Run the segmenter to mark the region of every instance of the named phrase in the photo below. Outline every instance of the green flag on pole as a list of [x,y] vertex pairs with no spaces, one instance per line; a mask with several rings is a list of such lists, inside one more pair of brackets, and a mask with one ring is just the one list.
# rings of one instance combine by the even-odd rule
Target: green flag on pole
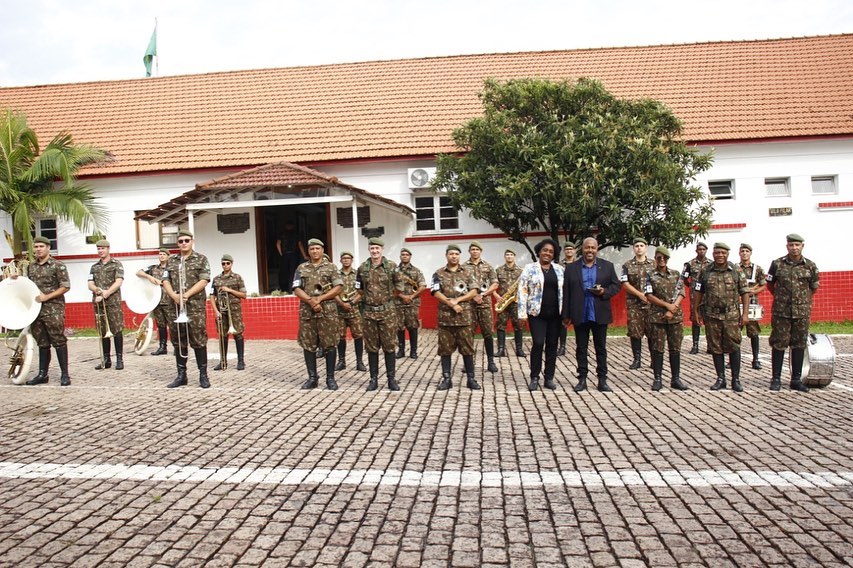
[[146,77],[151,77],[153,59],[157,56],[157,30],[155,25],[155,27],[144,55],[143,60],[146,70]]

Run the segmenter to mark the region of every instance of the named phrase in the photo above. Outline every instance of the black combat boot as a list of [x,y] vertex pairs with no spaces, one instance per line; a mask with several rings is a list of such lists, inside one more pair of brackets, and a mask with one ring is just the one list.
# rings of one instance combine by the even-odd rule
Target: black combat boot
[[710,390],[723,390],[726,388],[725,365],[725,354],[712,354],[715,370],[717,376],[716,381],[712,386]]
[[177,371],[177,376],[171,383],[167,385],[167,388],[175,388],[187,385],[187,357],[182,357],[179,353],[180,349],[179,346],[173,344],[173,347],[175,355]]
[[368,385],[366,391],[374,391],[378,389],[378,359],[379,355],[378,352],[374,353],[368,351],[367,355],[368,359],[369,377]]
[[528,387],[529,391],[537,391],[539,388],[539,377],[537,376],[533,376],[530,380]]
[[676,351],[669,351],[669,361],[671,369],[671,389],[684,391],[689,389],[680,379],[680,352]]
[[742,392],[743,390],[739,378],[741,367],[741,353],[739,349],[729,354],[729,362],[732,380],[731,379],[732,390],[735,392]]
[[50,347],[39,347],[39,369],[37,374],[31,379],[24,384],[31,386],[48,383],[48,371],[51,359],[51,352]]
[[560,330],[558,344],[557,356],[566,356],[566,347],[567,337],[568,331],[566,327],[562,326],[561,325]]
[[56,351],[58,364],[61,372],[60,381],[60,386],[70,386],[71,382],[68,370],[68,355],[67,344],[55,348]]
[[492,337],[487,337],[489,338],[484,338],[484,349],[487,356],[487,368],[489,372],[494,373],[498,371],[498,369],[494,361],[494,341]]
[[101,370],[111,368],[112,365],[110,347],[111,347],[110,343],[109,338],[101,338],[100,340],[102,345],[103,355],[103,361],[98,363],[94,368],[97,370]]
[[199,373],[199,384],[201,388],[206,389],[211,386],[209,380],[207,369],[208,365],[207,354],[207,347],[202,347],[200,348],[194,348],[195,356]]
[[497,330],[497,345],[498,349],[495,355],[497,357],[506,357],[506,351],[505,347],[506,337],[506,332],[503,330]]
[[699,354],[699,344],[700,330],[700,326],[696,325],[692,325],[692,336],[693,344],[689,354]]
[[810,390],[801,380],[805,354],[805,349],[791,349],[791,358],[790,362],[791,370],[791,374],[790,389],[802,392],[807,392]]
[[632,363],[628,367],[629,370],[635,370],[641,368],[641,346],[642,344],[641,339],[630,338],[630,343],[632,351],[633,357]]
[[392,391],[398,391],[401,389],[395,379],[396,371],[396,358],[395,353],[391,352],[392,353],[385,353],[384,355],[386,370],[388,389]]
[[464,367],[467,377],[467,381],[466,385],[468,389],[474,390],[478,390],[481,388],[477,381],[475,380],[474,376],[475,372],[474,359],[473,355],[463,356]]
[[663,352],[652,351],[651,357],[653,368],[653,382],[651,390],[656,391],[660,391],[662,387],[663,359]]
[[241,335],[235,337],[235,343],[238,361],[237,364],[237,370],[240,371],[245,369],[244,352],[245,343],[244,342],[244,337]]
[[587,388],[587,378],[588,377],[584,376],[579,377],[578,382],[573,388],[574,391],[578,393],[585,391]]
[[607,376],[603,376],[598,378],[598,384],[597,389],[601,392],[612,392],[612,389],[608,386],[607,381]]
[[442,371],[442,380],[441,380],[437,390],[446,390],[452,387],[451,370],[451,358],[448,354],[448,356],[440,356]]
[[335,376],[334,376],[337,353],[335,349],[331,348],[325,353],[326,369],[326,388],[333,391],[338,389],[338,386],[335,380]]
[[346,354],[346,342],[344,339],[340,339],[337,346],[338,356],[338,361],[335,367],[335,371],[341,371],[345,369],[346,365],[346,360],[345,362]]
[[418,328],[411,328],[408,330],[410,341],[410,353],[409,357],[412,359],[418,359]]
[[123,357],[123,337],[122,332],[114,336],[115,355],[116,359],[115,370],[124,370]]
[[398,331],[397,333],[398,345],[398,349],[396,353],[396,358],[400,359],[405,357],[405,331]]
[[753,358],[752,363],[752,368],[758,370],[762,368],[759,358],[760,339],[758,336],[750,338]]
[[354,348],[357,362],[356,363],[356,369],[363,372],[367,370],[363,362],[363,338],[354,339]]
[[523,334],[521,330],[514,330],[515,349],[516,355],[518,357],[526,357],[523,342]]
[[163,326],[162,328],[158,326],[159,348],[150,354],[155,356],[162,355],[167,355],[167,342],[168,334],[167,327]]
[[216,371],[223,370],[223,365],[227,366],[228,341],[228,337],[226,337],[222,343],[222,350],[220,354],[220,359],[218,364],[214,366],[213,370]]
[[302,390],[306,390],[313,389],[318,387],[317,360],[315,351],[311,351],[303,350],[304,360],[306,365],[306,369],[308,377],[301,387]]
[[771,348],[772,370],[772,376],[770,386],[770,391],[779,391],[781,388],[781,375],[784,358],[784,351],[779,349]]

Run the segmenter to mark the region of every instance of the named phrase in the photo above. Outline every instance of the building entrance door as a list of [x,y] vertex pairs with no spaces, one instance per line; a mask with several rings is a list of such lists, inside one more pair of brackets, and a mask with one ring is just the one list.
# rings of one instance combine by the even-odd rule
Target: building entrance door
[[262,254],[258,254],[262,274],[258,281],[262,293],[270,293],[275,290],[290,292],[293,274],[297,266],[307,259],[307,241],[312,238],[318,238],[325,243],[327,252],[330,250],[328,236],[328,213],[326,204],[293,205],[272,206],[260,208],[263,222],[259,223]]

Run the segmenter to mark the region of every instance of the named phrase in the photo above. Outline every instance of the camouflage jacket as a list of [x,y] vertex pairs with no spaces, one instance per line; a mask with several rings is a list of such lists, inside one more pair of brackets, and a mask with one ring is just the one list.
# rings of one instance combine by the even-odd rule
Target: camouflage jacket
[[[669,269],[663,273],[656,269],[647,273],[643,291],[668,303],[674,303],[678,296],[685,296],[683,279],[677,270]],[[662,324],[681,323],[683,319],[683,312],[680,307],[673,315],[672,319],[665,318],[666,308],[652,304],[649,304],[648,322]]]
[[517,264],[512,268],[505,264],[496,269],[496,275],[498,282],[498,286],[497,293],[502,296],[507,293],[510,287],[517,282],[520,277],[523,269]]
[[796,319],[805,318],[810,318],[813,294],[819,287],[819,272],[815,262],[803,257],[800,262],[793,263],[787,255],[773,261],[765,279],[774,286],[773,293],[772,315]]
[[[147,274],[161,281],[163,280],[162,276],[164,271],[165,271],[165,267],[161,267],[159,263],[148,266],[144,271]],[[163,290],[161,293],[161,299],[159,305],[160,306],[168,305],[171,301],[168,295]]]
[[740,296],[748,293],[749,288],[746,278],[738,266],[728,261],[724,266],[718,268],[716,264],[712,264],[703,271],[694,286],[694,290],[703,294],[702,301],[702,307],[705,318],[730,321],[738,320],[740,313]]
[[[343,281],[338,268],[328,260],[324,258],[316,265],[309,261],[304,262],[298,266],[294,275],[293,288],[300,288],[310,296],[320,296],[336,286],[343,286]],[[335,301],[330,299],[323,302],[321,312],[314,312],[306,302],[300,302],[300,320],[328,317],[337,318],[337,307]]]
[[[102,263],[100,260],[92,265],[88,279],[93,282],[96,287],[106,291],[118,278],[124,279],[124,270],[121,262],[111,257],[108,262]],[[121,304],[121,289],[119,288],[116,292],[108,297],[105,301],[106,305],[113,306]]]
[[[408,295],[414,293],[420,287],[426,287],[425,278],[421,270],[410,263],[406,264],[400,263],[397,268],[400,275],[400,280],[402,287],[402,293]],[[417,296],[409,306],[419,307],[421,302],[420,296]],[[407,306],[400,300],[398,300],[398,305],[403,306]]]
[[[28,276],[32,282],[36,284],[42,294],[48,294],[53,292],[60,288],[71,288],[70,280],[68,274],[66,266],[61,261],[57,260],[51,256],[48,256],[45,262],[40,264],[35,260],[29,264],[27,271]],[[64,294],[43,303],[46,305],[64,305],[65,301]]]
[[[432,294],[440,292],[450,299],[464,296],[471,289],[479,289],[480,282],[473,271],[464,269],[461,265],[455,271],[451,271],[447,266],[438,269],[432,276],[430,288]],[[461,305],[463,309],[460,313],[456,313],[452,308],[443,303],[439,303],[438,314],[438,325],[450,327],[461,326],[469,326],[473,323],[471,302],[465,302]]]
[[692,289],[695,289],[695,284],[698,280],[700,275],[703,270],[712,264],[712,262],[707,256],[704,260],[700,261],[696,258],[686,262],[682,271],[681,275],[686,284],[690,284]]
[[[487,262],[481,258],[479,263],[475,264],[469,259],[461,266],[472,273],[478,282],[477,287],[481,293],[493,284],[498,284],[498,279],[495,269]],[[480,309],[491,309],[491,295],[488,297],[484,297],[482,303],[473,305]]]
[[[169,281],[174,292],[179,295],[188,290],[201,280],[210,281],[210,267],[207,257],[193,250],[185,259],[179,254],[171,255],[168,260],[162,276],[162,281]],[[185,305],[188,312],[205,311],[206,294],[202,291],[185,300]],[[184,286],[180,287],[182,279]]]
[[[644,262],[640,262],[633,258],[624,263],[622,267],[621,282],[629,284],[642,293],[647,280],[647,276],[650,271],[654,270],[654,264],[648,257]],[[626,301],[627,305],[635,309],[645,309],[649,307],[633,294],[626,293]]]
[[338,298],[347,302],[347,298],[350,301],[354,299],[357,288],[356,282],[357,278],[357,269],[352,267],[348,273],[339,269],[339,275],[342,281],[342,291]]
[[[747,278],[747,282],[750,287],[757,285],[758,286],[765,285],[766,283],[765,271],[758,265],[752,262],[749,267],[745,267],[743,263],[739,263],[738,266]],[[757,304],[758,300],[757,295],[751,294],[750,297],[750,304]]]
[[[232,272],[227,275],[223,273],[214,277],[212,284],[213,292],[213,296],[217,302],[217,308],[221,311],[224,307],[219,305],[219,291],[223,286],[245,293],[246,289],[243,278],[238,274]],[[229,307],[232,313],[241,313],[241,301],[242,299],[231,294],[227,294]]]
[[379,265],[374,266],[369,258],[360,265],[357,272],[356,285],[362,295],[361,307],[363,316],[369,318],[375,315],[379,319],[384,319],[384,312],[397,309],[394,301],[394,290],[402,291],[402,284],[396,263],[383,257]]

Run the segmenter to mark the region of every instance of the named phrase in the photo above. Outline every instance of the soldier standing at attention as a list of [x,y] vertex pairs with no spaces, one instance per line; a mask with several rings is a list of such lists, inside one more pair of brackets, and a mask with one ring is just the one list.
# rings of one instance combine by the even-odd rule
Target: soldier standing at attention
[[[169,321],[167,317],[170,312],[171,301],[164,291],[161,291],[161,299],[159,304],[152,312],[158,329],[159,345],[158,349],[152,352],[151,355],[167,355],[168,325]],[[166,264],[170,255],[169,250],[165,248],[160,248],[158,255],[159,264],[153,264],[144,269],[137,270],[136,276],[147,279],[153,283],[162,287],[162,275],[166,268]]]
[[668,248],[659,245],[654,253],[655,268],[646,274],[645,292],[650,304],[648,318],[648,335],[651,346],[652,365],[654,376],[652,390],[659,391],[662,387],[663,359],[664,348],[668,346],[671,375],[671,388],[678,390],[689,390],[680,379],[680,352],[683,339],[683,315],[681,304],[685,296],[683,281],[679,272],[668,268],[667,264],[671,254]]
[[419,310],[420,306],[420,296],[426,289],[426,283],[423,274],[418,268],[411,264],[411,250],[402,247],[400,254],[400,263],[397,269],[399,273],[404,292],[396,292],[396,305],[399,322],[398,335],[397,333],[398,344],[397,359],[405,357],[405,334],[408,329],[410,343],[410,359],[418,359],[418,334],[420,326]]
[[437,390],[446,390],[452,387],[451,370],[451,356],[454,351],[458,350],[463,359],[468,388],[474,390],[481,389],[474,377],[474,353],[471,300],[480,293],[480,282],[473,272],[465,269],[460,265],[461,248],[457,245],[451,243],[446,249],[447,264],[436,271],[432,276],[430,289],[432,294],[439,303],[438,320],[439,327],[438,344],[438,354],[441,360],[442,378]]
[[[496,325],[498,341],[497,357],[506,357],[506,337],[507,323],[511,320],[514,332],[515,350],[517,357],[525,357],[523,342],[523,333],[518,314],[517,305],[511,305],[497,316],[497,321]],[[506,293],[515,285],[516,289],[515,294],[518,295],[518,283],[523,269],[516,264],[516,255],[513,250],[507,249],[504,254],[505,264],[495,270],[498,281],[498,288],[493,294],[494,301],[499,302]]]
[[120,288],[124,279],[124,270],[121,262],[111,257],[109,241],[103,239],[96,242],[97,253],[100,260],[92,265],[88,279],[88,288],[93,293],[96,327],[102,344],[104,360],[94,368],[100,370],[111,367],[110,344],[109,337],[105,337],[108,331],[113,334],[116,356],[116,370],[124,369],[123,358],[123,337],[124,319],[121,302],[121,292]]
[[[61,373],[60,386],[67,386],[71,384],[68,369],[67,339],[64,333],[65,313],[65,302],[64,295],[69,291],[71,286],[66,267],[62,262],[53,258],[50,254],[50,242],[46,237],[38,236],[33,241],[33,251],[36,260],[28,265],[27,275],[41,292],[34,300],[42,305],[39,314],[30,326],[30,330],[39,348],[39,370],[36,376],[26,382],[27,386],[48,383],[48,371],[51,358],[50,347],[54,346]],[[18,278],[16,273],[12,278]]]
[[340,322],[336,303],[332,300],[341,292],[343,282],[336,266],[324,257],[324,244],[320,239],[313,238],[308,241],[308,252],[309,260],[299,265],[294,275],[292,286],[293,293],[300,299],[300,314],[299,345],[303,348],[308,378],[302,386],[303,390],[312,389],[318,387],[317,362],[316,352],[318,347],[323,349],[326,366],[326,389],[337,390],[338,386],[334,377],[337,353],[335,347],[340,338]]
[[[647,336],[650,345],[647,330],[647,322],[649,311],[649,302],[643,290],[645,285],[648,272],[654,269],[655,264],[646,256],[647,242],[644,238],[638,237],[633,240],[634,258],[624,263],[622,267],[621,281],[626,292],[627,316],[627,334],[630,340],[633,357],[633,361],[628,368],[632,370],[641,368],[642,337]],[[651,352],[651,344],[649,348]]]
[[473,272],[478,282],[479,293],[473,299],[473,313],[472,334],[479,326],[483,339],[484,350],[487,356],[487,367],[489,372],[494,373],[499,371],[494,361],[494,344],[492,334],[494,326],[494,321],[491,303],[491,296],[498,286],[496,271],[491,265],[481,258],[482,246],[478,241],[473,241],[469,246],[469,253],[470,257],[465,264],[464,268]]
[[695,285],[703,269],[710,265],[711,261],[706,257],[707,247],[706,243],[699,241],[696,247],[696,257],[685,264],[682,273],[682,277],[686,286],[690,291],[692,334],[693,344],[689,354],[699,354],[699,341],[701,326],[695,314],[701,314],[701,306],[697,306],[700,310],[693,309],[696,294]]
[[[219,328],[226,334],[221,340],[222,349],[220,362],[213,369],[222,371],[223,361],[227,359],[228,343],[227,330],[233,327],[234,333],[234,340],[238,359],[237,370],[245,370],[244,353],[244,324],[242,318],[242,299],[248,297],[244,281],[240,275],[233,272],[233,256],[226,254],[221,257],[222,273],[213,279],[213,294],[211,298],[211,302],[214,314],[219,324]],[[220,296],[224,296],[227,305],[219,305]]]
[[383,350],[388,388],[392,391],[401,390],[395,379],[396,371],[396,346],[398,325],[396,307],[394,299],[396,293],[402,291],[399,274],[396,270],[396,263],[383,256],[384,241],[377,237],[368,239],[369,258],[358,268],[356,287],[360,290],[365,340],[368,357],[369,381],[366,391],[375,391],[378,387],[379,350]]
[[728,261],[730,248],[726,243],[716,242],[713,249],[714,262],[703,271],[695,285],[696,303],[691,306],[694,313],[694,321],[705,322],[708,352],[712,354],[717,378],[710,390],[726,389],[725,366],[725,354],[728,354],[732,378],[732,390],[739,393],[743,390],[739,380],[741,365],[740,345],[742,338],[741,332],[749,300],[749,287],[745,277],[737,266]]
[[353,254],[348,251],[343,251],[340,256],[342,267],[339,272],[343,284],[342,293],[334,298],[338,308],[338,314],[341,320],[340,339],[337,346],[338,352],[338,360],[335,370],[340,371],[346,368],[346,331],[348,327],[353,338],[356,361],[356,370],[361,371],[367,370],[363,363],[363,347],[364,347],[362,318],[361,313],[357,306],[360,302],[360,295],[356,287],[356,270],[352,268]]
[[[739,253],[741,261],[739,267],[747,278],[747,282],[750,287],[750,291],[749,306],[758,305],[758,295],[766,289],[766,279],[764,271],[760,266],[751,262],[752,246],[746,243],[742,243],[739,249]],[[747,336],[750,339],[753,357],[752,364],[752,368],[760,371],[761,367],[759,359],[759,350],[760,321],[754,321],[747,318],[745,325]]]
[[[567,241],[563,247],[564,257],[560,262],[564,269],[565,270],[568,266],[576,261],[576,244],[571,241]],[[566,352],[566,346],[568,331],[568,326],[560,326],[559,341],[557,352],[557,356],[565,356]]]
[[808,388],[802,381],[802,370],[805,354],[813,297],[819,287],[819,273],[816,264],[802,255],[804,240],[799,234],[790,234],[786,236],[788,254],[773,261],[766,277],[768,287],[773,296],[770,343],[772,350],[772,376],[770,389],[776,391],[781,389],[781,372],[785,349],[791,347],[791,374],[790,389],[808,393]]
[[[187,385],[187,364],[189,347],[193,348],[199,372],[199,384],[201,388],[209,388],[210,384],[207,369],[206,295],[205,289],[210,280],[210,267],[207,257],[198,253],[193,250],[193,234],[187,230],[180,230],[177,239],[179,254],[170,257],[163,275],[163,288],[174,304],[170,316],[170,333],[176,358],[177,376],[166,388],[175,388]],[[186,315],[187,323],[179,323],[175,321],[182,314]]]

